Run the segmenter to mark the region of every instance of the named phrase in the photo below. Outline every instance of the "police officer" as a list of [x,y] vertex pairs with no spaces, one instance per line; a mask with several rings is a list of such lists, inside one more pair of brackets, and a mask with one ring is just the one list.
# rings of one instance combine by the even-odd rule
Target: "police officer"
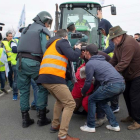
[[[30,119],[29,113],[28,112],[30,108],[29,104],[30,90],[30,86],[31,78],[35,80],[38,76],[41,61],[44,53],[46,49],[46,44],[50,37],[50,33],[48,29],[49,28],[51,28],[52,21],[52,17],[48,12],[44,11],[38,13],[36,17],[33,19],[34,23],[28,25],[22,32],[18,47],[18,57],[17,61],[18,77],[18,88],[20,91],[20,104],[22,115],[23,122],[22,123],[22,127],[25,128],[34,123],[34,119]],[[46,117],[46,110],[48,93],[47,90],[40,85],[39,88],[37,101],[39,112],[39,118],[38,122],[37,122],[39,126],[47,125],[47,124],[51,123],[51,120]]]

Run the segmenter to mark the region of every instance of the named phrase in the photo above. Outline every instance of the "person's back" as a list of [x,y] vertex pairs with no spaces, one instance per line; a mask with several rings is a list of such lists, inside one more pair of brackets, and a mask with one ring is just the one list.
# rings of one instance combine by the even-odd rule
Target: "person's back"
[[88,71],[92,70],[92,73],[90,74],[94,74],[96,80],[100,82],[102,84],[112,82],[110,83],[114,82],[118,82],[123,81],[123,77],[119,74],[111,64],[106,61],[104,56],[100,55],[95,55],[94,57],[93,55],[87,63],[86,66],[86,71]]

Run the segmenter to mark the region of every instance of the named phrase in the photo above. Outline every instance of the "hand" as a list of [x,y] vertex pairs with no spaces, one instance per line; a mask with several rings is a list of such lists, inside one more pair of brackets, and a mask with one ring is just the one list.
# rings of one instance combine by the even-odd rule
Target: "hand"
[[8,53],[8,50],[6,50],[6,53]]
[[80,44],[73,46],[76,48],[80,49],[81,51],[81,43],[78,43]]

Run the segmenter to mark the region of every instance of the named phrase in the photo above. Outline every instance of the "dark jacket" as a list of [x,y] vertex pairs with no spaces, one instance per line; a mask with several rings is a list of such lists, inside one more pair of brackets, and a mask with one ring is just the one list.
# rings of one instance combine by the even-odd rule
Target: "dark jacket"
[[[75,51],[72,49],[68,41],[69,40],[64,39],[60,39],[60,40],[56,42],[56,49],[60,54],[65,55],[68,59],[70,61],[77,61],[81,53],[80,49],[76,48],[78,49],[75,49]],[[48,74],[43,74],[39,75],[39,76],[37,80],[37,83],[55,84],[66,84],[66,80],[65,79],[54,75]],[[46,48],[48,48],[55,40],[59,38],[60,37],[52,37],[48,42]]]
[[124,34],[122,39],[119,45],[115,46],[114,55],[112,59],[111,58],[110,62],[114,67],[115,65],[116,70],[121,73],[124,77],[126,81],[132,80],[133,79],[139,76],[140,76],[140,46],[136,40],[130,36],[125,34]]
[[[110,22],[108,20],[104,19],[102,19],[99,24],[98,30],[99,29],[104,29],[106,34],[107,37],[109,33],[109,30],[112,26]],[[113,42],[112,42],[110,39],[109,44],[108,48],[107,48],[103,51],[108,54],[112,52],[113,52],[115,47]]]
[[104,56],[100,55],[95,55],[93,56],[92,56],[86,64],[86,70],[85,68],[86,78],[85,83],[83,88],[82,89],[82,94],[85,94],[87,92],[91,85],[93,77],[94,76],[96,80],[100,82],[101,85],[106,85],[104,84],[111,83],[122,82],[124,81],[122,76],[117,72],[113,66],[111,66],[111,64],[106,61]]

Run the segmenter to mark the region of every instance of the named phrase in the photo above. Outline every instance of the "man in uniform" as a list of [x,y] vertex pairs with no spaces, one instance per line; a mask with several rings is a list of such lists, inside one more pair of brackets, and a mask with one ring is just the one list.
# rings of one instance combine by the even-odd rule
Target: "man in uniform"
[[[48,40],[50,37],[50,33],[48,29],[46,28],[50,28],[52,23],[52,17],[48,12],[44,11],[42,11],[33,19],[34,23],[33,24],[29,24],[22,32],[17,51],[18,51],[17,67],[18,71],[18,88],[20,91],[20,104],[22,115],[23,122],[22,123],[22,127],[25,128],[34,123],[34,119],[30,119],[30,117],[28,112],[30,108],[29,102],[30,92],[30,86],[31,78],[35,80],[38,76],[41,61],[44,53],[46,49],[46,44]],[[47,125],[47,124],[51,123],[51,120],[46,117],[46,110],[48,93],[47,90],[40,85],[39,88],[37,101],[39,112],[39,118],[38,122],[37,122],[39,126]]]
[[88,22],[87,20],[83,19],[83,14],[81,13],[79,13],[79,18],[76,22],[75,25],[77,26],[81,25],[82,26],[88,26],[90,29],[91,27]]

